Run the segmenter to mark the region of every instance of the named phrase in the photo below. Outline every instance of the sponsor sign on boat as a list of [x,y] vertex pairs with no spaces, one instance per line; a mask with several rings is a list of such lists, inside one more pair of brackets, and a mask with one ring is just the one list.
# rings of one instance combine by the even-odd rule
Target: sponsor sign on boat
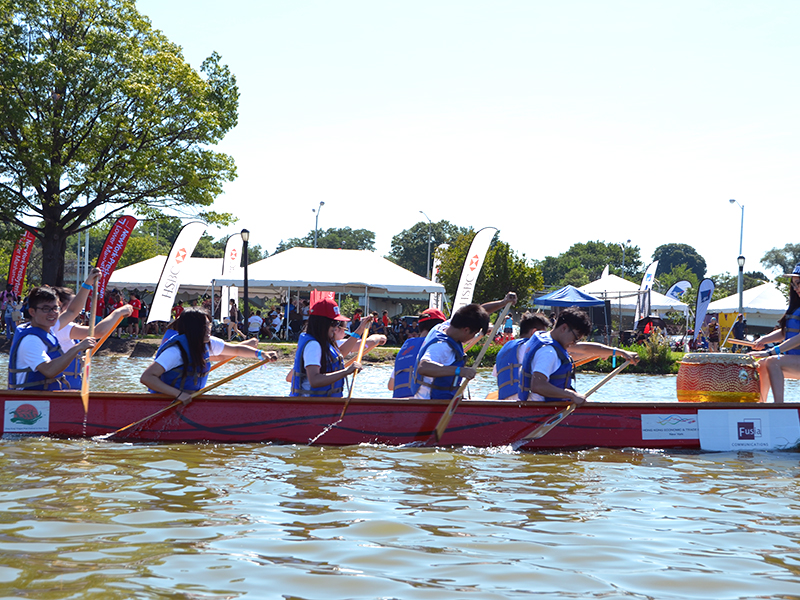
[[642,436],[643,440],[693,439],[698,439],[699,435],[698,430],[698,420],[696,416],[691,414],[642,414],[641,418]]
[[766,410],[762,409],[744,410],[698,410],[698,415],[701,449],[713,451],[764,450],[794,448],[800,441],[800,421],[797,408]]
[[49,432],[50,401],[39,401],[29,400],[27,401],[6,401],[4,404],[4,420],[3,433]]

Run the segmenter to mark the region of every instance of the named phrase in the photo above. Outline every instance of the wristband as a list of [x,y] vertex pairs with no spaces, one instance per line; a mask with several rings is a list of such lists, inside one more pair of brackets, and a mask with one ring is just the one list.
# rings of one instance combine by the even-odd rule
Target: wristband
[[614,348],[612,352],[612,368],[616,368],[616,348]]
[[257,355],[256,355],[258,360],[263,360],[262,354],[262,350],[260,349],[257,350]]
[[353,337],[360,340],[361,338],[361,337],[358,333],[354,332],[353,331],[350,335],[350,337]]
[[780,355],[781,353],[781,351],[779,345],[777,345],[773,347],[774,353],[776,355]]
[[460,377],[461,369],[461,367],[456,367],[455,374],[456,377]]
[[84,282],[81,287],[84,289],[89,290],[93,290],[93,286],[89,285],[88,284]]

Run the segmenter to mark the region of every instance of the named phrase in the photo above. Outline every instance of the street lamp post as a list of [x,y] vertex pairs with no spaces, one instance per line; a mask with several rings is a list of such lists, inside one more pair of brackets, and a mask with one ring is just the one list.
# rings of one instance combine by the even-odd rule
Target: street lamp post
[[319,205],[317,209],[311,209],[316,215],[315,219],[314,242],[314,248],[317,248],[318,230],[318,222],[319,214],[321,210],[322,206],[324,206],[324,201],[320,201]]
[[627,244],[628,244],[632,243],[630,239],[628,239],[624,244],[622,243],[618,243],[622,250],[622,275],[624,279],[625,273],[625,253]]
[[738,276],[738,282],[737,289],[738,287],[739,305],[738,310],[739,314],[743,314],[743,270],[745,262],[745,258],[743,255],[743,230],[744,210],[744,206],[739,203],[734,199],[729,199],[730,204],[735,204],[739,206],[741,210],[740,241],[739,254],[737,261],[739,269]]
[[241,235],[243,242],[244,278],[244,319],[245,327],[248,327],[249,315],[249,304],[248,271],[249,256],[248,252],[249,230],[243,228]]
[[432,223],[430,219],[424,211],[420,210],[419,212],[424,215],[428,222],[428,234],[427,257],[427,261],[426,265],[427,269],[427,277],[430,281],[431,277],[431,251],[432,227]]

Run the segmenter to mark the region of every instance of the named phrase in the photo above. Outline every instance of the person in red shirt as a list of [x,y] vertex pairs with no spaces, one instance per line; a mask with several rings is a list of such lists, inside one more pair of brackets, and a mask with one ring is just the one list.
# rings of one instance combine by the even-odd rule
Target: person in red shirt
[[176,305],[173,306],[172,311],[171,310],[173,319],[178,319],[176,318],[180,317],[184,310],[184,308],[182,304],[182,301],[178,301]]
[[139,336],[139,312],[142,306],[141,300],[139,294],[134,294],[129,297],[129,303],[133,309],[132,313],[128,318],[129,327],[128,329],[130,336],[138,338]]

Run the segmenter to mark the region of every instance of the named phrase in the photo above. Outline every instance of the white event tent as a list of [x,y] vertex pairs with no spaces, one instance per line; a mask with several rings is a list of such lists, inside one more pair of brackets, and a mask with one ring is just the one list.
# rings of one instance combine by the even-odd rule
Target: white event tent
[[[115,270],[112,274],[107,285],[108,289],[146,290],[155,291],[166,261],[167,256],[156,256],[129,266]],[[191,257],[186,259],[181,272],[181,279],[180,292],[201,294],[210,292],[213,278],[222,273],[222,258],[205,258]]]
[[[282,290],[308,292],[314,289],[365,296],[364,304],[368,306],[369,296],[381,298],[427,300],[430,293],[444,293],[444,287],[399,266],[373,252],[363,250],[302,248],[296,247],[274,255],[250,265],[248,269],[248,285],[251,295],[274,295]],[[218,278],[215,284],[243,286],[243,280]]]
[[[787,310],[788,300],[777,286],[772,283],[766,283],[759,286],[743,291],[742,298],[742,305],[746,318],[748,326],[763,327],[772,329]],[[708,313],[738,313],[739,297],[737,293],[710,303],[708,309]]]
[[[618,309],[622,315],[634,317],[636,309],[640,286],[613,274],[609,274],[579,288],[583,292],[610,302],[612,310]],[[688,305],[680,301],[651,290],[650,305],[651,313],[657,312],[662,315],[671,309],[687,316],[689,310]]]

